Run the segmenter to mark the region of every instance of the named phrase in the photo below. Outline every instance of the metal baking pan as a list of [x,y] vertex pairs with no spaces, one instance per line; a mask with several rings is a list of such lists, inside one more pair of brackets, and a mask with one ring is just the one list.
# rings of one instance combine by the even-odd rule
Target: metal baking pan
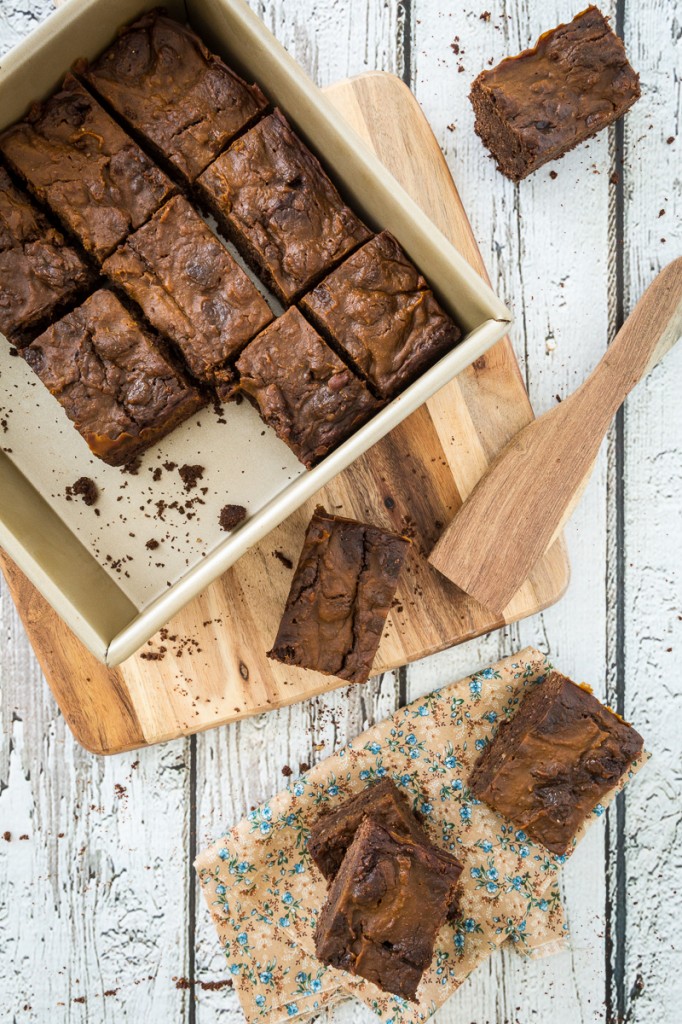
[[[313,494],[503,336],[511,320],[510,313],[340,117],[322,93],[242,0],[171,0],[165,4],[171,15],[187,20],[214,50],[277,103],[320,157],[357,211],[375,229],[389,228],[428,279],[445,307],[467,332],[462,342],[311,472],[306,471],[246,403],[226,406],[222,423],[210,408],[199,413],[146,454],[138,475],[126,475],[94,459],[57,404],[21,359],[12,358],[5,342],[0,347],[0,417],[7,425],[0,439],[0,544],[93,654],[111,667],[128,658],[176,613]],[[111,41],[118,27],[156,4],[142,0],[73,0],[56,12],[3,60],[0,70],[0,129],[22,116],[31,102],[49,95],[78,56],[94,57]],[[78,500],[66,500],[66,488],[82,476],[94,478],[100,491],[99,515]],[[226,502],[245,505],[249,514],[242,526],[229,535],[219,531],[219,511]],[[204,466],[203,479],[187,494],[176,470],[162,468],[172,463]],[[153,551],[148,541],[163,540]]]

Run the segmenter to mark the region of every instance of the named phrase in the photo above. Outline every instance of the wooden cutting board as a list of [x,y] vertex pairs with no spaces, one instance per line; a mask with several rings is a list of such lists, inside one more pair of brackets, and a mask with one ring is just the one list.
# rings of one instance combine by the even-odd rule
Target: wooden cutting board
[[[556,542],[499,618],[474,602],[427,565],[424,557],[497,452],[533,416],[510,341],[504,339],[308,502],[187,607],[147,647],[112,671],[93,658],[12,562],[0,552],[0,562],[32,644],[61,711],[79,742],[95,753],[111,753],[159,742],[295,702],[346,684],[340,680],[270,662],[265,655],[273,640],[293,574],[286,561],[296,565],[308,519],[318,501],[329,510],[409,533],[415,542],[374,666],[376,672],[410,662],[536,612],[557,600],[567,587],[569,571],[562,539]],[[409,89],[394,75],[373,73],[329,87],[328,95],[343,117],[370,143],[377,155],[481,275],[487,276],[470,226],[435,136]]]

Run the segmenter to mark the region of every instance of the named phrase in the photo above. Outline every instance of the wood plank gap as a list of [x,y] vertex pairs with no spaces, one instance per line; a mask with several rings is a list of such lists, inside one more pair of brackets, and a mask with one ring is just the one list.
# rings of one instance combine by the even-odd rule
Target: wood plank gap
[[412,57],[413,36],[412,13],[412,0],[400,0],[398,7],[398,15],[396,48],[399,61],[402,57],[402,66],[399,73],[403,81],[408,87],[412,88],[412,68],[413,64]]
[[198,881],[194,868],[194,861],[198,852],[197,847],[198,812],[197,801],[197,734],[189,736],[190,777],[189,782],[189,813],[188,874],[188,978],[190,983],[187,990],[189,1003],[187,1020],[189,1024],[196,1024],[196,954],[197,928],[197,912],[196,901]]
[[[625,857],[625,830],[626,806],[622,794],[608,812],[605,851],[605,863],[607,890],[605,911],[606,919],[605,967],[606,991],[605,997],[607,1022],[624,1022],[626,1005],[625,974],[627,932],[627,881]],[[612,539],[607,548],[607,573],[613,581],[613,591],[608,594],[615,604],[615,631],[612,641],[612,656],[609,660],[610,677],[607,681],[607,700],[623,716],[625,708],[625,476],[625,407],[621,407],[616,416],[609,453],[610,469],[607,482],[607,507],[613,510]],[[625,228],[625,202],[624,121],[620,119],[613,130],[614,148],[613,171],[615,175],[613,255],[614,289],[611,338],[620,329],[625,317],[625,255],[624,250]],[[626,0],[616,0],[614,29],[623,39],[626,13]]]

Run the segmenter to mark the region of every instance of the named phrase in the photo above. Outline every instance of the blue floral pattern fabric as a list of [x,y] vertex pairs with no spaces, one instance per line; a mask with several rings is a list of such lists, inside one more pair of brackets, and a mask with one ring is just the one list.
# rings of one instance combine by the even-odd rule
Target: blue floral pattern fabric
[[[345,994],[355,995],[390,1024],[423,1023],[491,952],[507,940],[527,955],[541,955],[561,949],[566,933],[557,876],[565,857],[553,855],[473,796],[466,784],[474,763],[501,723],[513,715],[527,688],[542,684],[550,667],[544,655],[530,648],[410,704],[298,778],[291,779],[286,789],[253,811],[197,858],[196,867],[246,1018],[250,1021],[275,1021],[307,1015]],[[438,936],[434,957],[420,984],[417,1004],[387,994],[368,982],[321,964],[314,955],[315,921],[326,899],[327,885],[306,852],[310,827],[318,816],[377,780],[389,776],[420,814],[433,841],[456,855],[464,865],[461,881],[461,919],[445,925]],[[601,816],[608,800],[596,807],[590,819]],[[614,792],[638,769],[635,763]]]

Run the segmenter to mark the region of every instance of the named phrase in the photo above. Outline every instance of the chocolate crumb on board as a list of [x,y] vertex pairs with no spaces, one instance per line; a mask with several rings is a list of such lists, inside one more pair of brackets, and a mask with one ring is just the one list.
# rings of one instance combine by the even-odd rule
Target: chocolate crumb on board
[[284,567],[290,570],[293,569],[293,564],[292,560],[287,557],[283,552],[278,549],[272,552],[273,556],[279,560]]
[[233,504],[226,504],[222,509],[220,513],[219,522],[221,530],[228,532],[234,528],[246,518],[246,510],[244,506]]
[[203,479],[204,467],[200,465],[190,465],[186,464],[178,468],[178,472],[182,480],[185,491],[188,492],[197,487],[199,481]]
[[281,770],[281,774],[285,777],[290,777],[294,772],[288,764],[283,766]]
[[299,774],[303,774],[308,771],[310,770],[310,765],[308,763],[304,762],[300,762],[299,767]]
[[480,20],[485,22],[489,22],[491,18],[491,14],[489,11],[485,11],[480,14],[479,18]]
[[146,542],[145,547],[149,550],[156,550],[160,546],[160,542],[153,538]]
[[9,355],[13,357],[17,357],[19,354],[18,350],[13,346],[9,348]]

